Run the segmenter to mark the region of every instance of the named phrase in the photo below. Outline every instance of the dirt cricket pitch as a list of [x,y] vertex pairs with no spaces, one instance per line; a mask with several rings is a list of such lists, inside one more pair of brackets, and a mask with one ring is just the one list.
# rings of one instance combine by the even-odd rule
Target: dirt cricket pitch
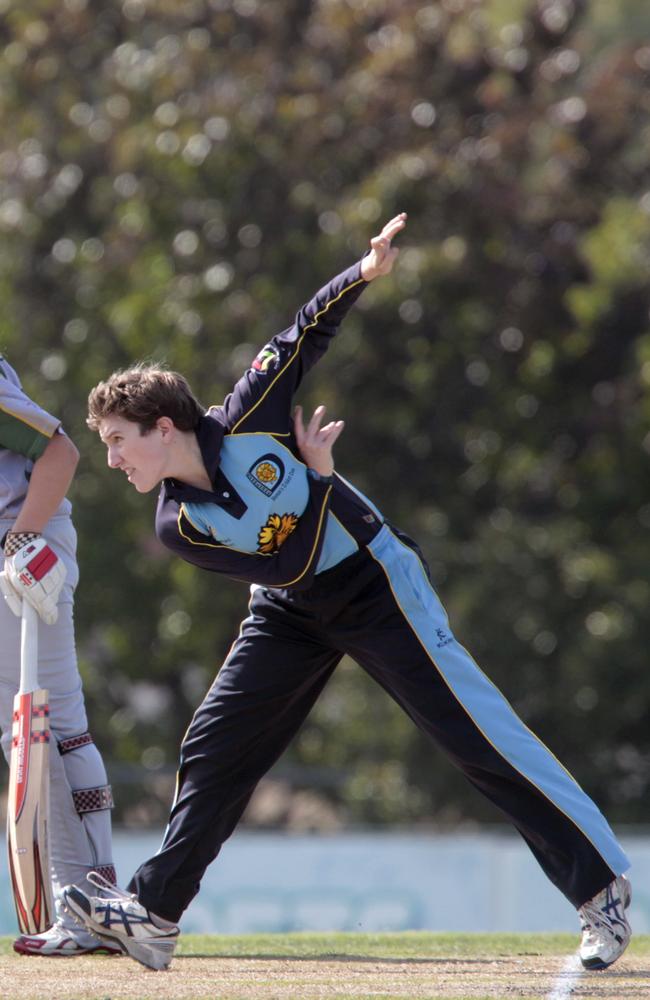
[[[528,1000],[631,1000],[650,997],[650,938],[639,938],[617,965],[602,973],[580,972],[571,956],[577,939],[562,936],[410,935],[282,935],[231,939],[186,936],[168,972],[152,973],[126,958],[86,957],[74,959],[23,958],[10,951],[10,939],[3,939],[0,960],[0,1000],[267,1000],[314,1000],[322,998],[366,1000],[471,1000],[524,998]],[[405,941],[400,958],[399,940]]]

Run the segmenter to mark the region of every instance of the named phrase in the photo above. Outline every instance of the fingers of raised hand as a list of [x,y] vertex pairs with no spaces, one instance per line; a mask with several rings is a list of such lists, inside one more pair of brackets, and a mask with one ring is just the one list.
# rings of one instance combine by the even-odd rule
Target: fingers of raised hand
[[323,405],[318,405],[305,428],[303,421],[301,407],[296,406],[294,413],[294,425],[296,437],[299,446],[305,445],[310,446],[321,446],[331,444],[338,438],[344,426],[343,421],[332,421],[321,427],[327,408]]
[[394,236],[405,227],[407,219],[407,213],[400,213],[384,225],[381,233],[379,237],[385,239],[390,243]]
[[326,412],[326,406],[320,405],[316,409],[309,423],[307,430],[307,437],[311,443],[325,446],[332,445],[343,429],[343,421],[330,421],[327,425],[320,427]]
[[379,235],[371,238],[370,243],[373,258],[371,262],[371,267],[379,269],[379,273],[389,273],[399,250],[391,248],[391,240],[406,226],[406,213],[401,213],[385,224]]
[[305,426],[303,418],[303,412],[302,407],[296,406],[294,410],[294,429],[298,445],[301,450],[305,447],[312,445],[315,439],[324,411],[324,407],[318,407]]
[[324,405],[319,405],[315,410],[309,422],[307,429],[307,434],[310,439],[314,440],[318,435],[321,423],[325,415],[326,409]]
[[322,442],[330,447],[332,447],[340,435],[344,427],[344,421],[341,420],[337,421],[333,421],[323,427],[320,433]]
[[325,407],[321,405],[316,409],[306,425],[303,419],[303,411],[301,406],[297,405],[294,409],[294,430],[298,444],[311,443],[318,438],[320,426],[325,413]]

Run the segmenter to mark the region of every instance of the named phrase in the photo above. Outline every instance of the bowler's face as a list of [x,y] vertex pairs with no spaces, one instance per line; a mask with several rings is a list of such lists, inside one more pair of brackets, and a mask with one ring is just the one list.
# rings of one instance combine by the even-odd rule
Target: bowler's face
[[160,483],[165,476],[165,462],[167,458],[167,449],[163,442],[164,435],[157,426],[145,435],[141,433],[140,425],[120,416],[111,416],[100,421],[99,434],[107,449],[108,467],[122,470],[126,475],[129,482],[141,493],[147,493]]

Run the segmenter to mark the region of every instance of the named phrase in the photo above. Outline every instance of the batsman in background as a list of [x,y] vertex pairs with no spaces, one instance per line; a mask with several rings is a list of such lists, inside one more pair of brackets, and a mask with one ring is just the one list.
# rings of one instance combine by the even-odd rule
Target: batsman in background
[[[385,520],[375,505],[334,470],[332,447],[344,427],[339,420],[323,425],[324,407],[318,407],[306,426],[291,400],[302,379],[328,348],[348,310],[372,279],[390,273],[397,251],[390,244],[407,220],[399,214],[372,240],[369,254],[328,283],[298,313],[293,324],[266,345],[223,403],[203,411],[183,377],[150,364],[115,373],[89,394],[89,423],[107,446],[109,467],[121,470],[138,492],[145,493],[162,483],[156,517],[156,532],[166,546],[199,568],[252,583],[248,617],[183,739],[176,794],[160,851],[138,869],[125,893],[89,876],[102,890],[93,897],[72,886],[64,892],[67,905],[90,929],[147,966],[159,969],[169,965],[178,935],[178,920],[197,892],[205,870],[236,826],[257,783],[290,743],[343,655],[355,658],[520,832],[549,878],[578,909],[582,926],[581,959],[586,968],[606,968],[622,954],[631,936],[625,913],[632,890],[623,874],[630,864],[600,811],[546,747],[528,729],[453,634],[417,544]],[[205,577],[205,584],[218,600],[220,583]]]
[[66,493],[78,464],[78,450],[62,430],[59,421],[33,403],[23,391],[18,377],[4,357],[0,358],[0,586],[5,599],[0,601],[0,726],[4,756],[9,760],[11,744],[13,700],[19,686],[21,613],[23,600],[29,600],[38,613],[39,684],[50,693],[50,841],[51,865],[57,915],[52,927],[41,934],[19,936],[13,946],[19,954],[47,956],[71,956],[118,949],[100,943],[61,910],[60,899],[61,887],[71,882],[84,886],[87,872],[98,869],[109,882],[116,882],[112,856],[110,809],[113,803],[103,762],[89,732],[80,677],[77,666],[73,619],[73,595],[77,582],[76,537]]

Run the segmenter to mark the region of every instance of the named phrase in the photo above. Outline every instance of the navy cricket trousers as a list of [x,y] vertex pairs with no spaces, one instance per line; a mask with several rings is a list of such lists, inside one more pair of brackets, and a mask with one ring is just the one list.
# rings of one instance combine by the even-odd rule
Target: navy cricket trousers
[[139,868],[128,887],[151,912],[176,922],[197,892],[203,874],[237,824],[257,784],[294,737],[342,656],[349,653],[402,707],[419,727],[439,745],[479,791],[496,804],[522,835],[549,878],[575,906],[580,906],[630,866],[601,812],[545,746],[528,729],[450,631],[447,616],[431,586],[420,554],[408,539],[385,526],[367,548],[320,575],[308,591],[296,592],[254,588],[250,613],[203,703],[197,710],[182,743],[177,790],[164,840],[158,853]]

